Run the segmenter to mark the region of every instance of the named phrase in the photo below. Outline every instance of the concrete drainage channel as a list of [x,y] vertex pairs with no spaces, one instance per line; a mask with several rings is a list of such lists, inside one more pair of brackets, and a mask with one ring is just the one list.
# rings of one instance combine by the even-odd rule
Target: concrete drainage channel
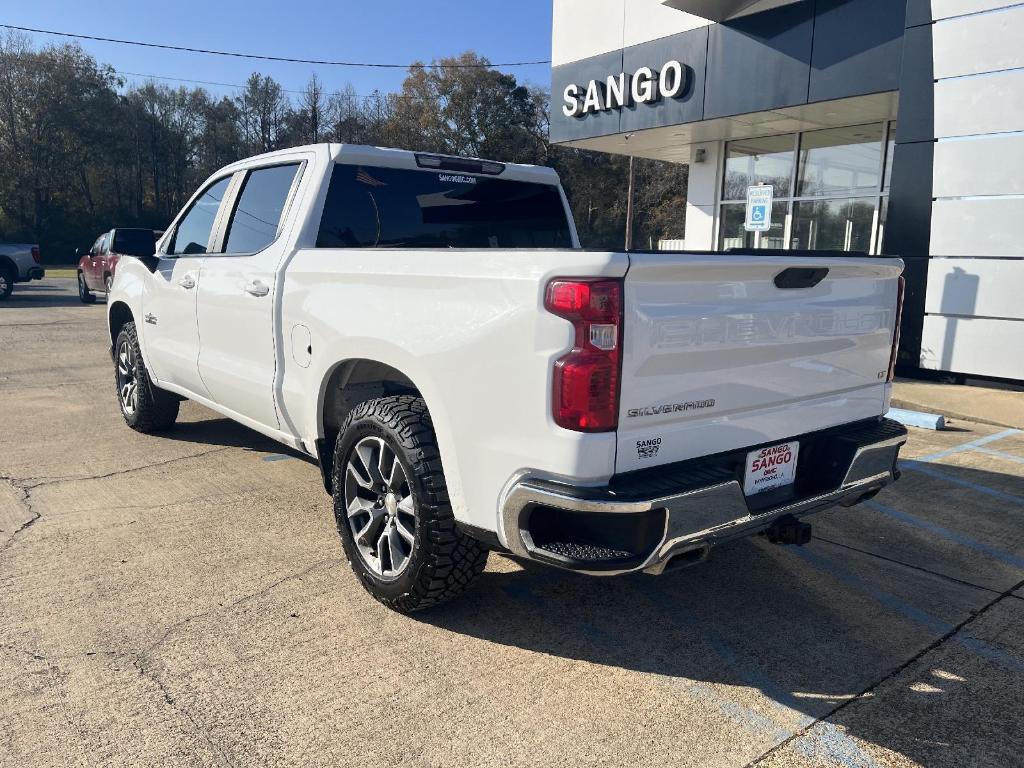
[[0,316],[0,414],[0,765],[305,765],[312,764],[525,766],[529,765],[1002,766],[1021,764],[1024,664],[1024,433],[954,420],[945,431],[912,429],[899,483],[862,505],[813,515],[814,538],[803,547],[779,546],[762,537],[714,550],[707,562],[654,577],[595,580],[494,556],[478,587],[459,603],[411,619],[391,613],[369,600],[345,566],[317,469],[257,435],[191,404],[173,433],[148,439],[126,431],[113,403],[101,305],[80,306],[71,281],[48,280],[25,289]]

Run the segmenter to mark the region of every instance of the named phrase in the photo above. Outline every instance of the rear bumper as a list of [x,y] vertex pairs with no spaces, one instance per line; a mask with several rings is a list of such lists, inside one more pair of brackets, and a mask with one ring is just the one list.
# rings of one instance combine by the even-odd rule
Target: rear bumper
[[604,488],[580,488],[538,479],[525,478],[514,485],[503,504],[501,519],[504,537],[510,550],[519,556],[594,575],[613,575],[636,571],[660,574],[671,561],[690,562],[703,559],[713,545],[762,531],[784,515],[801,517],[834,505],[852,505],[897,479],[896,458],[907,437],[906,428],[883,418],[789,438],[771,444],[800,440],[800,460],[794,485],[748,497],[742,492],[743,468],[747,452],[760,446],[617,476]]

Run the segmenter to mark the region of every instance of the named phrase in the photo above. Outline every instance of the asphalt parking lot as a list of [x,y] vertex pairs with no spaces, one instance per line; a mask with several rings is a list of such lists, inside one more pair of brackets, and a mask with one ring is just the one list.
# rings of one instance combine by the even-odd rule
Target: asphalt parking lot
[[161,437],[136,435],[124,426],[114,400],[102,305],[80,306],[71,279],[19,286],[0,315],[0,766],[156,765],[567,766],[937,766],[1024,765],[1024,433],[962,422],[941,433],[912,430],[901,482],[864,506],[813,517],[815,540],[804,549],[776,547],[759,538],[724,547],[704,565],[662,576],[596,580],[532,566],[495,555],[474,591],[449,606],[411,618],[389,612],[362,592],[345,563],[316,465],[201,407],[186,403],[176,430]]

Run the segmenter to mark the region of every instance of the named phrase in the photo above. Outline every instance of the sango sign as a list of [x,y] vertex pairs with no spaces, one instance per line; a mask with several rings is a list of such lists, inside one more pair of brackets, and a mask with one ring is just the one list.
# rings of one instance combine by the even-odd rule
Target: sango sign
[[611,75],[603,82],[592,80],[585,87],[575,84],[566,85],[563,93],[564,103],[562,110],[566,117],[583,117],[589,114],[626,107],[632,104],[652,104],[663,98],[680,98],[686,94],[689,83],[689,69],[678,61],[673,60],[666,63],[659,72],[649,67],[641,67],[631,75],[624,72],[617,75]]

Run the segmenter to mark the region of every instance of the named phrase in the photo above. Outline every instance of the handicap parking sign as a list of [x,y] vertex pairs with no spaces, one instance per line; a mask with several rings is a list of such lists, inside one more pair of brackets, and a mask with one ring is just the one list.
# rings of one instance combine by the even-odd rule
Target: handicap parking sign
[[773,187],[769,185],[757,185],[748,187],[747,196],[746,216],[744,224],[744,230],[752,232],[762,232],[767,231],[771,228],[770,214],[773,198]]

